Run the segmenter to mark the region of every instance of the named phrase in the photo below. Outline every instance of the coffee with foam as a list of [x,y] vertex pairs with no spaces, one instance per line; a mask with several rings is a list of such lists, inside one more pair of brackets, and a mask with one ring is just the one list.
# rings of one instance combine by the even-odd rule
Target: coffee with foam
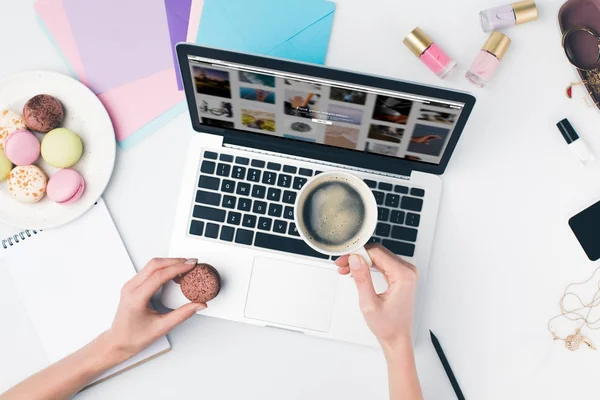
[[316,183],[308,192],[303,203],[300,207],[299,216],[307,236],[321,247],[333,251],[341,251],[352,247],[362,238],[366,209],[362,196],[348,181],[342,178],[333,178]]

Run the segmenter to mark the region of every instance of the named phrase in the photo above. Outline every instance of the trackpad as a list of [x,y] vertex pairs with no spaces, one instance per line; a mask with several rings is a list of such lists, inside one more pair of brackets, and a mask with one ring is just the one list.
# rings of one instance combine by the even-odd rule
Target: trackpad
[[245,309],[245,317],[289,326],[325,332],[329,329],[339,276],[336,271],[318,267],[307,264],[302,264],[264,257],[255,257],[252,272],[248,296]]

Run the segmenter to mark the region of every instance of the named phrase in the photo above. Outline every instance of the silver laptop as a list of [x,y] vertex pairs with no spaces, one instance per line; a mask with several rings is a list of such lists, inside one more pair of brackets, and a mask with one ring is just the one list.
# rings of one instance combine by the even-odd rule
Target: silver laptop
[[[379,224],[370,242],[379,243],[415,264],[419,271],[415,326],[419,318],[442,187],[441,178],[475,102],[474,97],[463,93],[325,67],[183,44],[177,48],[192,124],[197,133],[190,142],[184,170],[170,247],[170,256],[195,257],[218,268],[223,280],[222,291],[202,314],[234,321],[291,330],[321,337],[368,345],[378,345],[360,313],[355,285],[350,277],[339,275],[331,257],[315,252],[299,238],[294,221],[294,203],[298,192],[311,177],[322,172],[341,169],[354,173],[368,183],[379,206]],[[171,282],[163,289],[162,303],[170,308],[176,308],[188,302],[175,282]],[[373,277],[376,289],[383,292],[386,288],[384,277],[375,271]]]

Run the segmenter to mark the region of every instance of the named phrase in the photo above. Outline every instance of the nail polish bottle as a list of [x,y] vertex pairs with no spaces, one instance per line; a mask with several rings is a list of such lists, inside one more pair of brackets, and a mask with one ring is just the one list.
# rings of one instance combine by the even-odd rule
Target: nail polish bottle
[[409,49],[414,54],[433,72],[441,79],[444,79],[456,65],[456,62],[454,61],[435,43],[418,27],[417,27],[405,38],[403,42]]
[[535,2],[531,0],[525,0],[486,10],[480,12],[481,25],[484,32],[490,32],[494,30],[508,27],[536,20],[538,17],[538,12]]
[[499,32],[494,31],[490,35],[479,52],[469,71],[466,73],[465,77],[469,82],[478,87],[483,88],[491,78],[507,50],[510,45],[511,41],[508,37]]
[[595,160],[595,157],[588,146],[586,142],[579,138],[579,136],[570,123],[568,119],[565,118],[557,123],[558,128],[568,145],[570,149],[575,156],[580,162],[582,166],[586,165],[590,162]]

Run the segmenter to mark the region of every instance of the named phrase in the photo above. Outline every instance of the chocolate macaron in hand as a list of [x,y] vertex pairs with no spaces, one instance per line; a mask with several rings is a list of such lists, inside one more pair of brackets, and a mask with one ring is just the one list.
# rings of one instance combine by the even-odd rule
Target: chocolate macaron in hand
[[221,288],[221,278],[217,270],[209,264],[198,264],[195,268],[175,279],[175,280],[180,286],[182,292],[187,299],[194,303],[205,303],[215,298],[218,294]]
[[62,123],[64,116],[64,109],[60,101],[52,96],[44,94],[39,94],[28,100],[23,109],[23,118],[27,127],[32,130],[37,132],[46,133],[56,128]]

